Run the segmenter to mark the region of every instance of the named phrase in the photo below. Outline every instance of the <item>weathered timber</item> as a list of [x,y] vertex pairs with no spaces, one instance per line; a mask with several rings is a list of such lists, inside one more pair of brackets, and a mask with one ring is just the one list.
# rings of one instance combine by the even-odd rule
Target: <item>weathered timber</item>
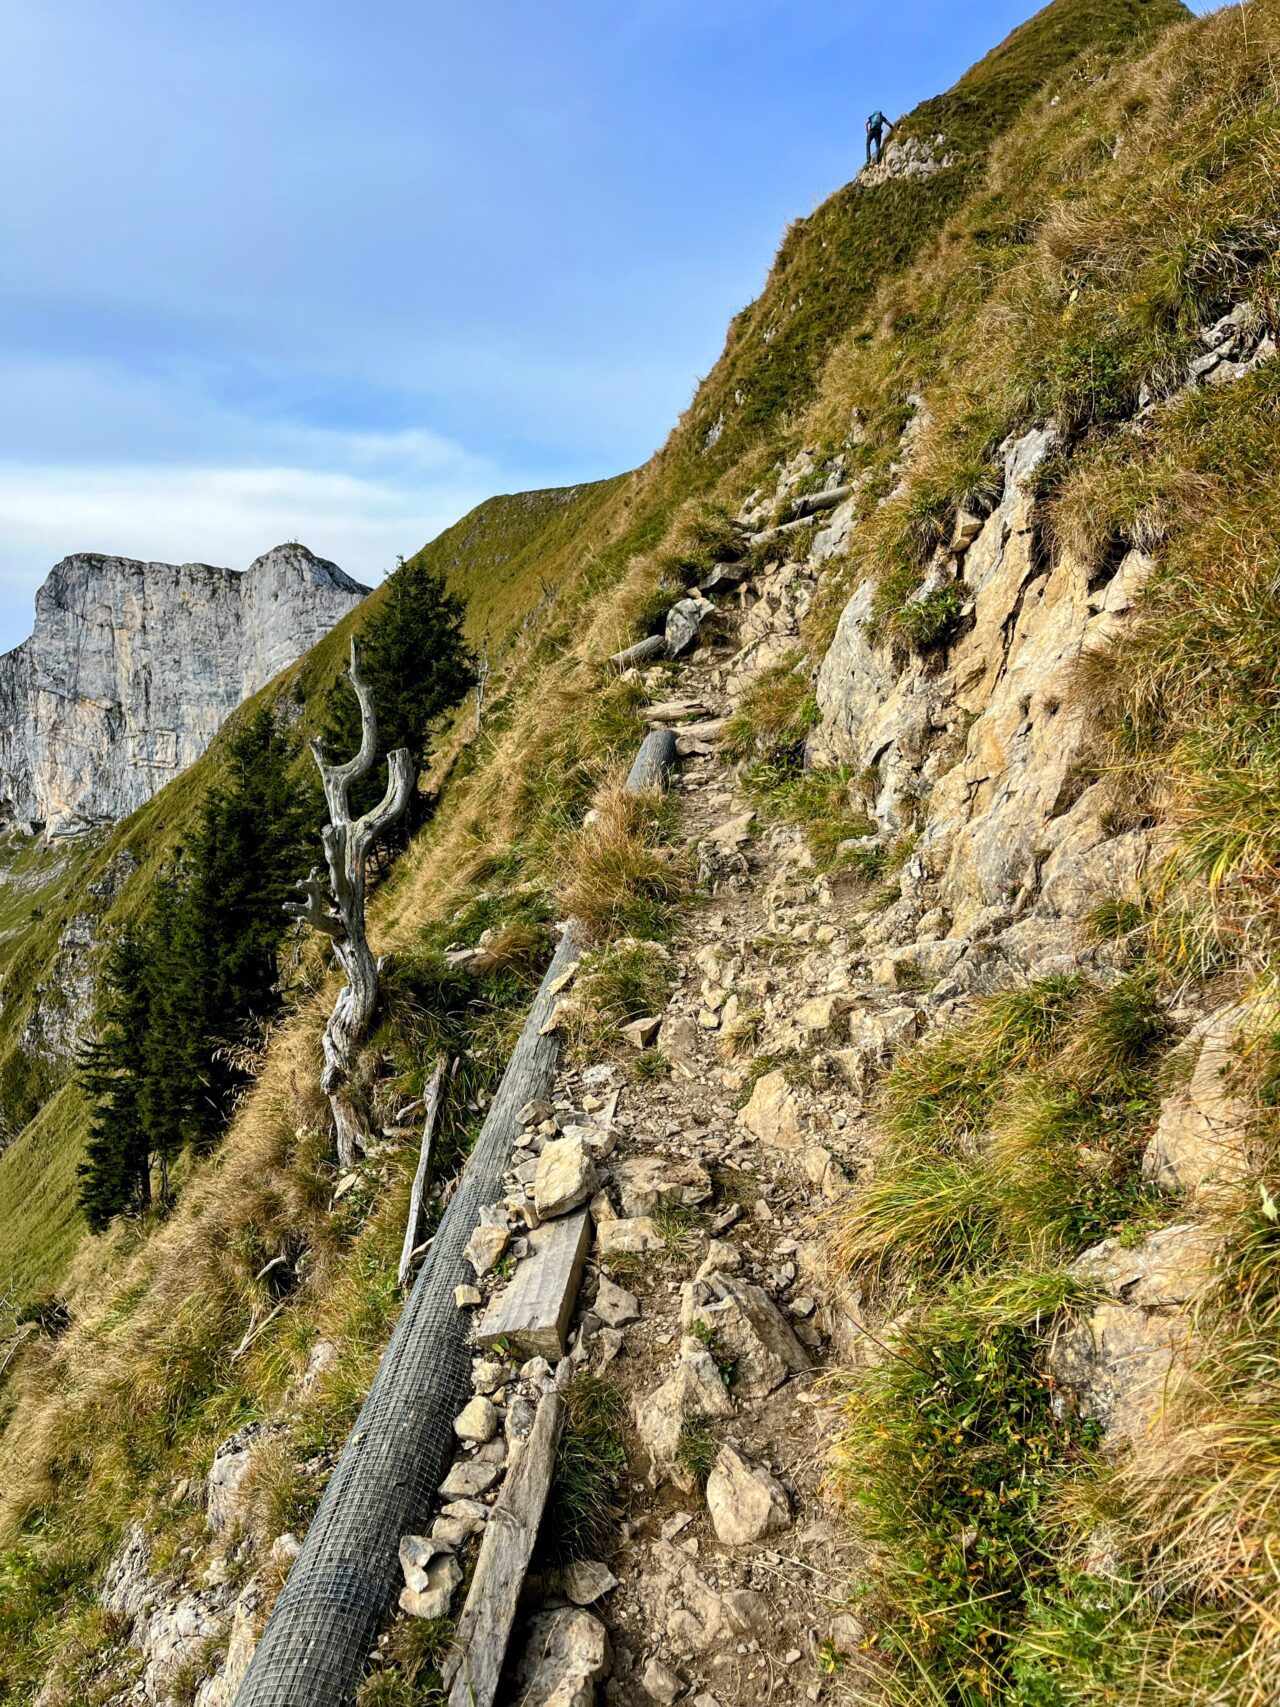
[[444,1682],[451,1685],[447,1707],[493,1707],[524,1580],[555,1471],[559,1438],[563,1424],[564,1402],[557,1391],[541,1398],[532,1428],[486,1524],[471,1588],[455,1632],[455,1647],[444,1668]]
[[677,760],[676,740],[672,732],[666,728],[652,730],[641,744],[628,776],[626,786],[631,793],[640,793],[652,788],[664,788]]
[[612,655],[608,661],[620,671],[624,671],[634,665],[665,654],[666,650],[666,641],[664,635],[652,635]]
[[347,1088],[356,1055],[377,1005],[379,968],[367,939],[365,917],[366,862],[374,841],[404,813],[416,773],[408,749],[397,749],[387,755],[388,782],[382,801],[353,822],[349,805],[350,788],[372,770],[377,753],[377,721],[371,689],[363,674],[357,639],[352,637],[348,676],[361,712],[361,744],[355,756],[341,764],[330,763],[319,740],[310,742],[331,817],[321,834],[329,874],[328,895],[317,867],[299,887],[306,898],[300,903],[286,903],[287,910],[330,937],[345,979],[323,1034],[324,1069],[320,1083],[333,1113],[338,1161],[350,1169],[370,1137]]
[[710,709],[704,702],[697,700],[684,700],[682,701],[667,701],[654,703],[645,708],[645,717],[652,726],[675,723],[695,717],[705,717],[710,715]]
[[791,506],[794,518],[807,518],[817,513],[837,507],[853,495],[855,488],[850,485],[843,485],[825,491],[807,494],[793,500]]
[[763,530],[751,536],[751,545],[756,547],[769,543],[776,539],[801,530],[809,526],[809,517],[791,520]]
[[414,1177],[396,1285],[402,1290],[406,1287],[418,1247],[424,1198],[429,1172],[432,1142],[440,1105],[445,1062],[442,1056],[437,1062],[426,1092],[423,1131],[418,1162]]
[[567,1334],[592,1236],[590,1213],[585,1209],[544,1223],[529,1235],[530,1254],[518,1264],[513,1278],[489,1306],[476,1329],[477,1343],[489,1347],[504,1339],[527,1357],[543,1356],[554,1362],[565,1355]]

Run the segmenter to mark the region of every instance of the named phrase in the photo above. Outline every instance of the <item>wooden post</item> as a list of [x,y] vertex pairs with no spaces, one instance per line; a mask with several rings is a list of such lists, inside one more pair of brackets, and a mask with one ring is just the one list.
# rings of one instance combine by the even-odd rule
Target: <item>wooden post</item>
[[442,1056],[437,1062],[425,1095],[424,1127],[418,1163],[413,1182],[407,1221],[399,1267],[397,1285],[402,1291],[407,1285],[420,1230],[424,1197],[428,1177],[432,1141],[440,1104],[445,1061]]
[[611,656],[609,663],[623,673],[629,666],[666,654],[666,641],[663,635],[653,635],[634,644]]
[[455,1648],[443,1668],[444,1682],[451,1685],[447,1707],[493,1707],[520,1595],[556,1467],[558,1442],[563,1423],[564,1401],[557,1391],[541,1398],[531,1432],[505,1482],[503,1490],[486,1523],[471,1588],[456,1629]]

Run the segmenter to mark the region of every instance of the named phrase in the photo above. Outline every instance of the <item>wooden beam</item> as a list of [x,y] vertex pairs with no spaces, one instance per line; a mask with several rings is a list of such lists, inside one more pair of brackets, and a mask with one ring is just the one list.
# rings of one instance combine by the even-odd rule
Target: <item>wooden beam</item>
[[666,653],[666,641],[664,635],[654,635],[640,641],[611,656],[608,662],[621,672],[634,665]]
[[443,1667],[444,1682],[451,1687],[447,1707],[493,1707],[523,1584],[556,1468],[558,1441],[563,1424],[564,1401],[557,1391],[540,1399],[531,1434],[521,1449],[486,1524],[471,1588],[456,1629],[454,1649]]
[[490,1347],[502,1339],[529,1357],[540,1355],[554,1361],[566,1354],[566,1335],[592,1236],[590,1214],[585,1208],[567,1216],[543,1223],[529,1235],[530,1254],[518,1263],[513,1279],[489,1306],[476,1329],[477,1344]]

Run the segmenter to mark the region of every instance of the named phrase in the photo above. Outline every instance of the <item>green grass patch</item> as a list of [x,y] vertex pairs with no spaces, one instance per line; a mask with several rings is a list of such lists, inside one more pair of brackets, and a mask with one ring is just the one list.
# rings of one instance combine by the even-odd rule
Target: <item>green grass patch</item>
[[608,1381],[586,1371],[577,1372],[564,1390],[566,1417],[548,1515],[542,1527],[540,1545],[553,1562],[563,1564],[578,1558],[607,1556],[612,1549],[618,1514],[618,1495],[628,1463],[623,1432],[627,1409],[620,1391]]

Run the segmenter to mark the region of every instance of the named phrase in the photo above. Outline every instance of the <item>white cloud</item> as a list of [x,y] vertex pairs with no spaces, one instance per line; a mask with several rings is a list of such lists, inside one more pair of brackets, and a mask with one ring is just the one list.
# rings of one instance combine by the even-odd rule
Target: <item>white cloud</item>
[[368,584],[375,584],[400,554],[409,554],[494,490],[493,470],[429,434],[341,435],[302,432],[298,448],[318,453],[304,465],[233,467],[139,464],[67,466],[0,462],[0,649],[17,644],[30,630],[32,597],[52,564],[72,551],[96,551],[163,561],[204,561],[241,569],[273,545],[296,538]]

